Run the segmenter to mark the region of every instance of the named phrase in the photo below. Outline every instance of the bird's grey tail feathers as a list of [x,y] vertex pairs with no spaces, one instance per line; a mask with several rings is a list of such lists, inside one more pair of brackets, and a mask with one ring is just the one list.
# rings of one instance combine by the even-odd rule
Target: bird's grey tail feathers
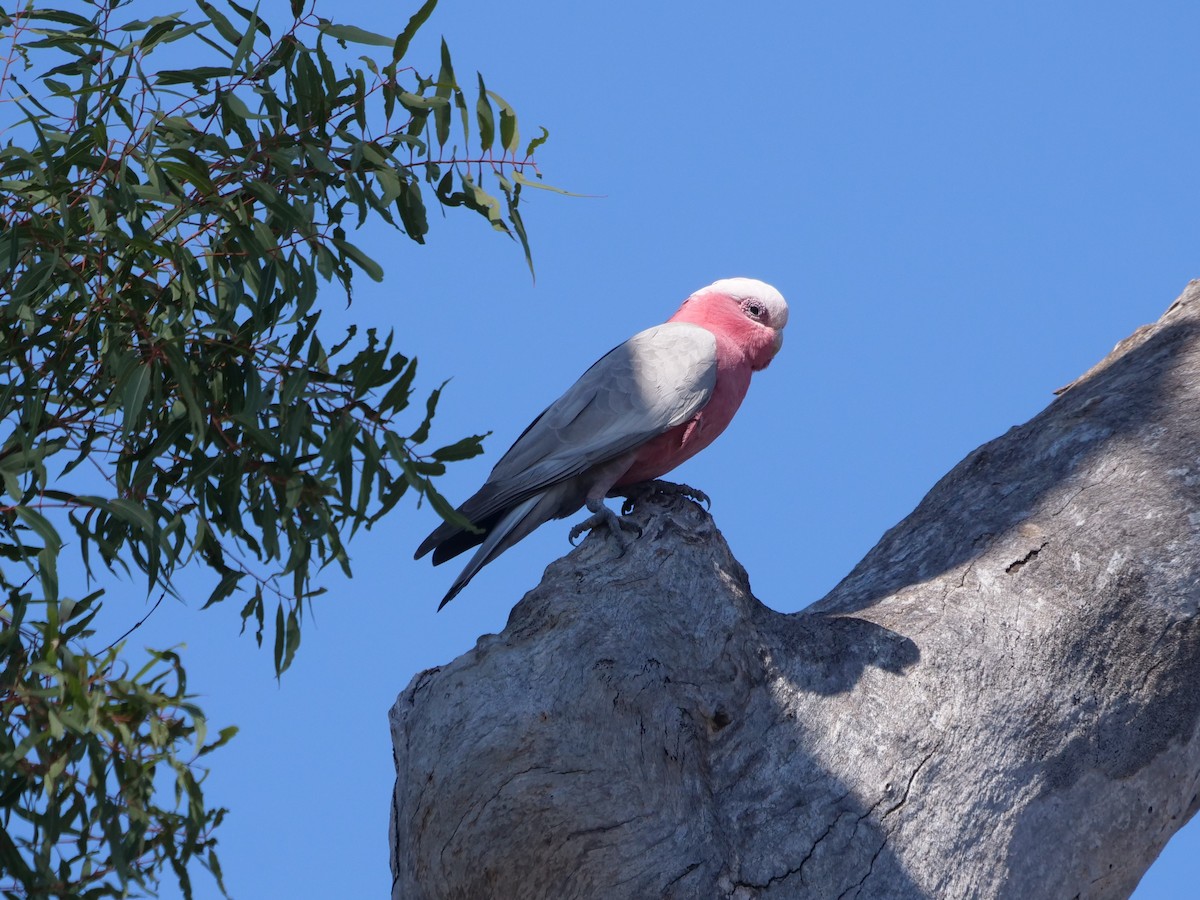
[[[432,550],[436,550],[434,561],[436,565],[482,542],[486,538],[476,532],[467,531],[454,524],[443,522],[428,535],[415,552],[414,559],[419,559]],[[497,516],[495,512],[481,514],[481,509],[488,505],[495,493],[495,488],[486,484],[481,489],[458,508],[458,512],[480,528],[490,530],[488,518]]]
[[482,567],[548,520],[557,516],[562,499],[563,485],[556,485],[550,489],[534,495],[515,506],[501,517],[483,540],[481,545],[455,580],[439,605],[439,611],[462,590]]

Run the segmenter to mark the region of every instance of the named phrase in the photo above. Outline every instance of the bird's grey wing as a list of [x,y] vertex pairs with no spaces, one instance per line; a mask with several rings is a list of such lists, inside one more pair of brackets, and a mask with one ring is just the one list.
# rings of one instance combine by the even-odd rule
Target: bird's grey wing
[[[495,466],[484,485],[457,510],[471,521],[490,531],[499,518],[538,493],[632,449],[688,419],[707,404],[716,383],[716,340],[706,329],[687,323],[664,323],[636,335],[598,360],[575,384],[532,422]],[[469,532],[444,522],[424,540],[414,555],[419,558],[435,548],[435,565],[484,541],[487,535]]]
[[553,484],[583,472],[598,463],[611,459],[688,420],[708,402],[717,378],[715,337],[702,327],[686,323],[665,323],[637,334],[605,355],[532,423],[496,465],[478,496],[481,502],[463,513],[476,522]]

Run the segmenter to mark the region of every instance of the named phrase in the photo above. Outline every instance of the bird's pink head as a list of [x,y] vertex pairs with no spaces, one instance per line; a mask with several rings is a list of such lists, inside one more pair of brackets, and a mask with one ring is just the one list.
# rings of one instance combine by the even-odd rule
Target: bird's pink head
[[755,371],[766,368],[783,344],[783,330],[788,318],[788,305],[779,291],[764,282],[749,278],[730,278],[720,280],[693,293],[668,321],[690,323],[702,326],[715,334],[721,342],[736,346]]

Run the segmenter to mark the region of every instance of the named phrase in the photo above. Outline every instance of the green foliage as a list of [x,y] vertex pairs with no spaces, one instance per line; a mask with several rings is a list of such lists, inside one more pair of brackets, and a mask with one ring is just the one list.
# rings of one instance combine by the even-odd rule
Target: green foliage
[[[171,864],[186,894],[191,892],[186,860],[195,856],[221,881],[213,834],[225,811],[205,808],[197,760],[232,738],[236,728],[223,728],[215,741],[205,744],[205,716],[186,696],[184,670],[176,652],[154,652],[140,671],[130,673],[117,644],[96,655],[72,649],[75,643],[90,636],[98,596],[40,607],[29,596],[8,598],[15,617],[0,633],[0,655],[5,665],[0,707],[6,726],[0,734],[0,789],[6,820],[0,835],[0,870],[12,883],[1,886],[6,896],[81,896],[119,895],[116,885],[150,887],[155,869]],[[169,774],[175,804],[159,807],[160,771]],[[39,608],[48,613],[26,624],[17,617]]]
[[480,453],[480,435],[425,452],[439,390],[413,409],[416,360],[393,350],[393,335],[354,331],[332,344],[319,326],[318,289],[330,282],[349,299],[357,276],[382,279],[383,269],[348,238],[354,228],[379,219],[420,244],[428,231],[428,204],[468,208],[530,250],[518,207],[523,186],[543,187],[531,157],[546,131],[518,157],[517,115],[480,77],[473,119],[444,41],[437,78],[422,77],[404,60],[410,43],[437,3],[427,0],[395,38],[319,18],[308,0],[291,0],[292,19],[272,24],[236,2],[199,0],[189,15],[135,0],[94,0],[0,12],[1,61],[0,236],[0,693],[5,725],[0,738],[0,890],[9,896],[117,896],[154,887],[168,864],[190,896],[187,865],[196,860],[220,877],[213,832],[225,811],[206,808],[198,759],[233,736],[230,728],[206,745],[204,716],[186,694],[184,668],[176,652],[151,652],[148,664],[132,673],[124,645],[88,651],[102,592],[77,600],[59,584],[59,559],[70,540],[90,578],[114,571],[170,594],[185,563],[211,573],[210,606],[240,593],[241,615],[260,643],[271,618],[276,673],[286,670],[299,646],[305,604],[321,592],[313,577],[331,562],[350,573],[344,539],[379,520],[411,490],[448,518],[456,515],[430,483],[449,463]]

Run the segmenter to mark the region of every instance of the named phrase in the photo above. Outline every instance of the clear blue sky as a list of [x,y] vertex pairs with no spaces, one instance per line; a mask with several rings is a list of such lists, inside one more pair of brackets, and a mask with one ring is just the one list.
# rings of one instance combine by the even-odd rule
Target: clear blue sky
[[[331,318],[397,330],[399,348],[419,355],[426,390],[450,376],[435,434],[449,440],[491,429],[487,456],[458,466],[442,487],[455,500],[470,493],[528,421],[608,348],[670,314],[685,295],[716,278],[743,274],[771,281],[788,297],[793,311],[783,354],[759,377],[730,431],[677,475],[711,494],[713,514],[766,604],[797,611],[822,595],[967,452],[1034,414],[1135,327],[1156,318],[1199,270],[1200,4],[1103,2],[717,3],[442,2],[410,58],[433,71],[439,34],[447,36],[461,76],[477,68],[518,110],[525,135],[544,123],[552,133],[541,157],[547,180],[597,198],[529,197],[526,214],[539,276],[532,284],[518,248],[470,216],[436,219],[426,248],[379,229],[362,240],[388,269],[385,284],[364,286],[350,311],[330,292]],[[434,611],[455,570],[411,560],[412,549],[436,521],[432,511],[407,505],[353,544],[354,581],[330,574],[293,669],[276,685],[269,654],[238,635],[237,602],[206,612],[164,604],[135,639],[161,647],[186,639],[192,686],[217,724],[237,723],[242,733],[215,761],[208,797],[233,809],[220,840],[227,883],[235,898],[385,897],[390,889],[386,832],[393,773],[386,710],[417,671],[455,658],[484,633],[502,630],[510,607],[567,548],[568,523],[552,523],[490,566],[441,614]],[[1135,896],[1141,900],[1184,897],[1200,880],[1200,832],[1195,825],[1175,838]],[[317,11],[337,20],[396,34],[417,3],[321,2]],[[263,0],[263,12],[287,9],[284,0]]]

